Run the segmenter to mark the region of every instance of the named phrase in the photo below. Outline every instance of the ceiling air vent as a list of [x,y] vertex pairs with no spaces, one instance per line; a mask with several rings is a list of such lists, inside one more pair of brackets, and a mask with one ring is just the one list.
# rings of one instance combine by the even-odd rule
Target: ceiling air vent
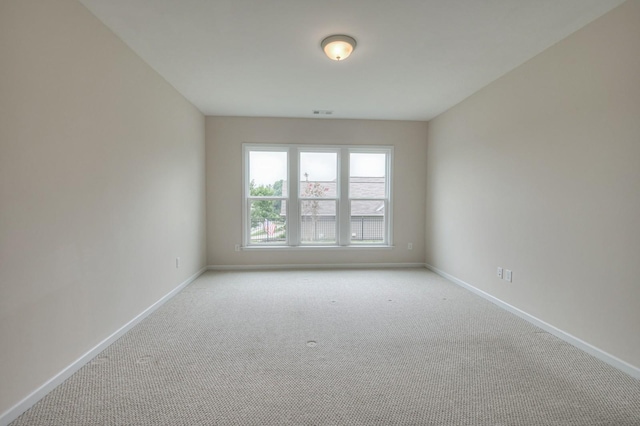
[[313,114],[316,115],[332,115],[333,113],[333,111],[331,110],[313,110]]

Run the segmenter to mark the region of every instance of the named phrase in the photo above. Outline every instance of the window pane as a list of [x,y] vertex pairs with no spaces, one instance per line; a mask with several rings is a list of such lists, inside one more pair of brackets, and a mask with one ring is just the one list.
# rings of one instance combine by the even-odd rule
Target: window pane
[[381,243],[385,242],[385,204],[384,200],[359,200],[355,201],[351,201],[351,214],[350,221],[351,243],[356,244],[360,243],[364,244]]
[[302,243],[319,243],[332,244],[336,243],[336,201],[332,200],[303,200],[301,203],[301,209],[300,238]]
[[250,201],[250,244],[262,244],[285,243],[287,239],[286,226],[286,200],[279,199],[279,200],[259,200]]
[[386,153],[350,153],[350,169],[349,198],[386,198]]
[[249,196],[281,196],[286,194],[286,190],[283,190],[283,185],[286,185],[287,173],[287,152],[259,151],[249,151]]
[[333,152],[301,152],[299,169],[300,171],[300,196],[307,198],[334,198],[336,194],[337,166],[337,153]]

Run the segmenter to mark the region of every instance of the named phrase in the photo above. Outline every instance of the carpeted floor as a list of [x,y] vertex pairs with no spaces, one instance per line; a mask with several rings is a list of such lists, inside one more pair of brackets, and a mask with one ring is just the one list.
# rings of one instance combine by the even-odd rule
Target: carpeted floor
[[208,272],[93,360],[19,418],[12,425],[526,425],[640,425],[640,382],[424,269],[389,270]]

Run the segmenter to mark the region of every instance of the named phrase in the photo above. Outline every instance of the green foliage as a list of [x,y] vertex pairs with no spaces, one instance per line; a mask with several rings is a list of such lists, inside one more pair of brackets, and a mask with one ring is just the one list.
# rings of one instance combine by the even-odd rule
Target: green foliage
[[[266,219],[270,221],[280,221],[281,219],[280,213],[281,205],[281,200],[263,200],[261,201],[255,201],[252,203],[251,214],[251,226],[255,227],[263,223]],[[249,190],[251,196],[278,196],[282,195],[282,180],[278,181],[273,185],[256,185],[253,179],[250,183]],[[275,188],[278,183],[279,181],[279,187]]]
[[[274,196],[282,196],[283,179],[282,181],[282,179],[275,182],[274,182],[273,186]],[[281,210],[281,201],[279,200],[274,203],[274,209],[278,212],[282,211]]]
[[274,195],[277,196],[282,196],[283,179],[282,181],[282,179],[275,182],[274,181],[273,187]]
[[252,196],[271,196],[275,195],[274,190],[272,185],[262,185],[256,186],[255,181],[251,180],[249,188],[251,197]]

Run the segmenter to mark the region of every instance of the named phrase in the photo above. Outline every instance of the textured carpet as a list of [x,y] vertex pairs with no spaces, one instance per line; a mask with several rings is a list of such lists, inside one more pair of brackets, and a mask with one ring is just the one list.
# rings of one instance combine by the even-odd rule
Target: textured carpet
[[18,425],[477,425],[640,425],[640,382],[428,271],[420,269],[391,270],[207,272],[12,423]]

